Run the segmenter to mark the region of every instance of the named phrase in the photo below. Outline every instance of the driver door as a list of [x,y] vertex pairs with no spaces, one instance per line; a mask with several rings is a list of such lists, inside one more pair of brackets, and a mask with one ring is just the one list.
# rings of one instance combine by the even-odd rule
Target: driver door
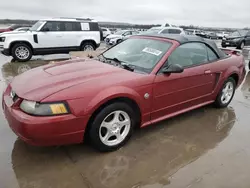
[[160,71],[156,77],[153,88],[154,95],[153,104],[153,110],[151,117],[153,121],[159,119],[165,119],[169,115],[182,112],[194,106],[202,104],[208,102],[208,98],[212,93],[214,89],[216,80],[216,74],[213,74],[210,70],[211,66],[209,62],[208,55],[205,44],[199,43],[188,43],[180,46],[170,55],[165,65],[166,67],[170,64],[178,64],[184,67],[184,72],[178,73],[165,74]]
[[61,22],[53,21],[48,21],[37,34],[37,48],[54,48],[63,47],[66,45],[64,44],[63,43],[63,33],[62,24]]

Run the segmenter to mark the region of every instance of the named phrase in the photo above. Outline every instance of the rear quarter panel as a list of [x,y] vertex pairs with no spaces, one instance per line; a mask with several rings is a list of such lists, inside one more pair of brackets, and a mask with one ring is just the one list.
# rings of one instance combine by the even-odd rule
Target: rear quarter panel
[[224,83],[228,78],[234,74],[237,74],[239,78],[237,85],[237,87],[241,84],[243,80],[245,75],[244,70],[245,68],[244,57],[240,55],[233,55],[224,59],[211,63],[211,72],[216,73],[218,76],[218,78],[214,92],[213,98],[216,98]]

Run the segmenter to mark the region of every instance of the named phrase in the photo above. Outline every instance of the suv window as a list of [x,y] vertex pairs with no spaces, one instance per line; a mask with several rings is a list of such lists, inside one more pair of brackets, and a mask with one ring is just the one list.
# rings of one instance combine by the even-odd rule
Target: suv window
[[210,61],[214,61],[218,59],[218,57],[214,51],[210,48],[206,46],[207,51],[208,55],[208,60]]
[[64,24],[64,31],[81,31],[81,26],[79,22],[63,22]]
[[246,35],[246,36],[250,36],[250,30]]
[[51,31],[63,31],[62,24],[62,22],[52,21],[48,21],[43,27],[41,30],[44,31],[46,30]]
[[168,64],[178,64],[184,67],[186,67],[198,65],[208,62],[207,53],[206,47],[205,44],[199,43],[187,43],[180,46],[169,56],[168,60]]
[[100,31],[100,30],[99,26],[97,22],[90,22],[89,25],[90,31]]
[[169,29],[169,33],[172,34],[180,34],[181,32],[181,30],[175,29]]
[[160,33],[164,34],[168,34],[169,33],[169,29],[165,29]]

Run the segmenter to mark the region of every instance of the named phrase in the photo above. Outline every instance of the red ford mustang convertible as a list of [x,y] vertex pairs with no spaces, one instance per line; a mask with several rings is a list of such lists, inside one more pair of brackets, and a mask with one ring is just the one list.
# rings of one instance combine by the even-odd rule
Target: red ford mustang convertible
[[71,60],[30,70],[16,77],[9,85],[3,95],[3,107],[5,115],[11,128],[21,139],[30,144],[42,146],[59,145],[81,143],[87,135],[94,147],[101,151],[111,151],[119,148],[128,141],[136,127],[144,127],[177,115],[212,103],[221,108],[228,106],[234,96],[235,90],[243,81],[245,74],[245,65],[243,55],[236,53],[227,53],[217,48],[214,42],[194,36],[139,35],[130,38],[108,50],[96,58],[85,60]]

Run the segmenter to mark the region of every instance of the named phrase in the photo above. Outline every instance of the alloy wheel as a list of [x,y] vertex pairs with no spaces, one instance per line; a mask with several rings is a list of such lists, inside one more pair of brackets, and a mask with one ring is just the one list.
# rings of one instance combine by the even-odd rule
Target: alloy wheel
[[223,104],[227,104],[232,98],[234,93],[234,86],[232,82],[227,82],[222,91],[221,100],[221,101]]
[[28,58],[30,54],[29,49],[27,47],[23,46],[20,46],[15,49],[15,54],[19,59],[24,60]]
[[127,136],[129,133],[131,126],[131,120],[129,116],[125,111],[120,111],[118,110],[111,113],[104,118],[99,129],[99,137],[102,143],[108,146],[114,146],[119,144],[124,141],[124,140]]

